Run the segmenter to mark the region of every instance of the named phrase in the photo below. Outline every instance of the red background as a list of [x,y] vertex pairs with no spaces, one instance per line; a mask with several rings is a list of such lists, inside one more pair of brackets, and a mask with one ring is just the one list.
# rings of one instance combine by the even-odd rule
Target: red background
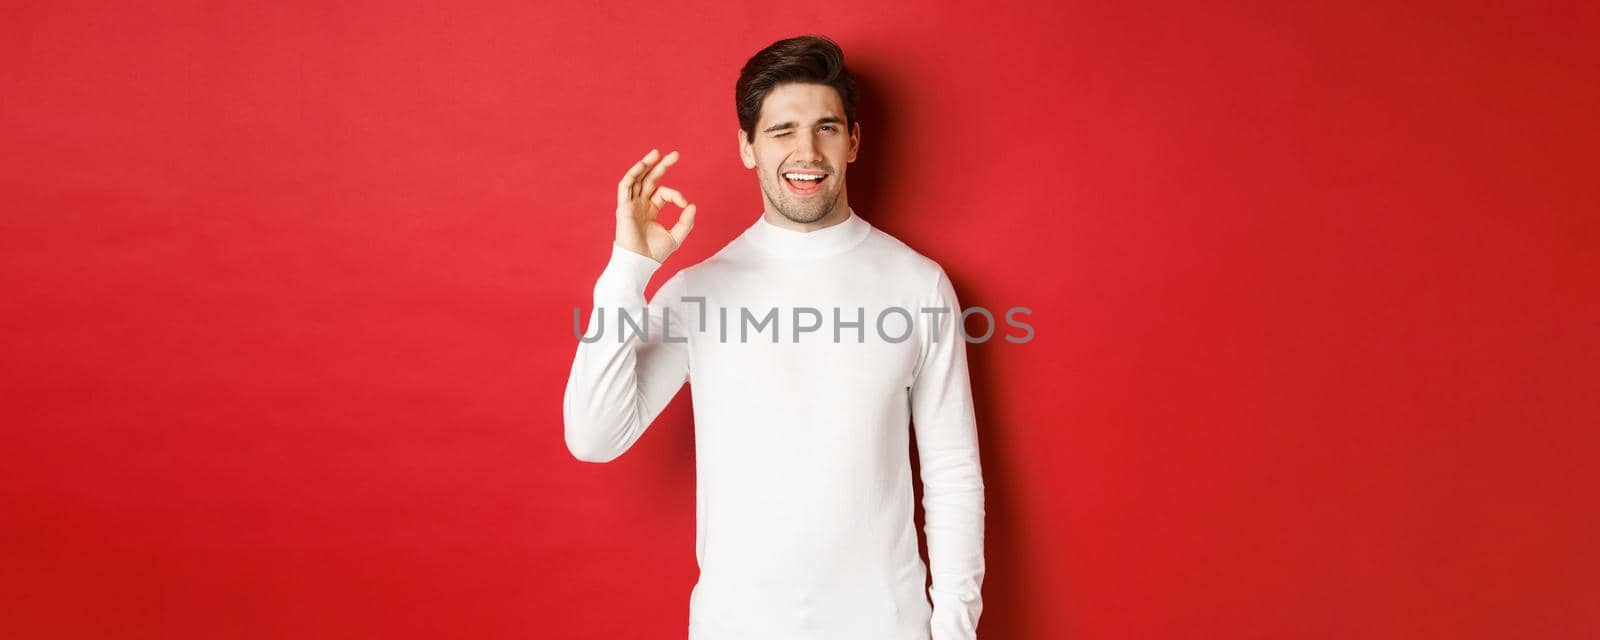
[[575,344],[570,323],[608,256],[616,179],[651,146],[684,154],[667,181],[699,204],[699,225],[653,283],[720,248],[761,212],[756,180],[738,161],[731,87],[745,58],[775,39],[815,31],[835,37],[862,79],[862,155],[847,174],[855,210],[945,266],[966,306],[1033,308],[1034,341],[970,346],[989,499],[985,638],[1568,638],[1600,635],[1595,462],[1600,416],[1600,205],[1594,162],[1600,101],[1594,6],[1501,8],[1450,3],[1294,8],[1268,2],[1221,7],[1077,5],[878,7],[827,1],[769,5],[297,3],[7,3],[0,26],[0,269],[4,412],[0,451],[0,636],[8,638],[683,638],[694,577],[692,431],[686,391],[633,450],[609,465],[578,463],[562,446],[560,398]]

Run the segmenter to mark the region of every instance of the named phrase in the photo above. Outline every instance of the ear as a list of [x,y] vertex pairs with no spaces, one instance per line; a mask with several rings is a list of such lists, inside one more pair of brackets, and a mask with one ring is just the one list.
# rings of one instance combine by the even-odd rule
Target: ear
[[746,132],[740,128],[737,132],[740,155],[744,166],[748,169],[753,169],[757,166],[755,161],[753,149],[748,141]]
[[848,152],[847,162],[855,162],[860,144],[860,124],[858,120],[857,122],[853,123],[852,129],[850,146]]

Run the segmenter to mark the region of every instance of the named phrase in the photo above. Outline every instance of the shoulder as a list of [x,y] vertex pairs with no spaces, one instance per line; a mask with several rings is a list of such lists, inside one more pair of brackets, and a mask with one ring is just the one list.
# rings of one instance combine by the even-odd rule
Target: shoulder
[[866,240],[866,248],[879,268],[880,273],[897,276],[903,279],[908,286],[916,287],[919,292],[934,292],[940,285],[940,280],[947,281],[948,277],[940,263],[891,234],[875,226]]
[[739,269],[742,262],[739,238],[737,237],[725,244],[712,255],[680,268],[662,284],[662,288],[680,294],[689,293],[698,290],[698,284],[722,272]]

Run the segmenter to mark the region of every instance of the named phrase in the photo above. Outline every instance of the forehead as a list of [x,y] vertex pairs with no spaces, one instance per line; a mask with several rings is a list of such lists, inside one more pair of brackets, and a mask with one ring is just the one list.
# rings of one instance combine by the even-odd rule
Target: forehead
[[808,122],[826,116],[843,117],[843,106],[836,90],[827,85],[808,83],[786,83],[774,87],[764,99],[758,125],[789,120]]

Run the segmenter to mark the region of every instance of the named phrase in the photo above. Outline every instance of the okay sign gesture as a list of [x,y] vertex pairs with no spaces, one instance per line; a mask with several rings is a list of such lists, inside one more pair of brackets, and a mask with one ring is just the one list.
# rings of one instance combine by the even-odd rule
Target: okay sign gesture
[[[624,248],[661,262],[684,242],[694,223],[695,205],[689,204],[681,193],[674,189],[657,185],[666,170],[679,159],[678,151],[672,151],[664,157],[658,157],[658,150],[652,149],[626,173],[618,184],[616,243]],[[659,220],[660,208],[669,201],[682,209],[673,227],[669,231]]]

